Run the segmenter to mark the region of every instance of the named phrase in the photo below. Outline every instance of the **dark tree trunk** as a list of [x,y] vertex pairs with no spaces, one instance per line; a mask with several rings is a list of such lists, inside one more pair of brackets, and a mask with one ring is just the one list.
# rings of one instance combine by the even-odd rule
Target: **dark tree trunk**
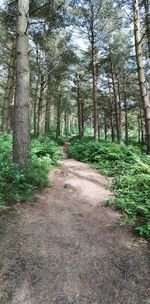
[[79,139],[82,139],[82,116],[81,111],[82,111],[81,107],[81,103],[80,88],[80,76],[81,75],[77,74],[77,98],[78,114],[78,127],[79,135]]
[[81,102],[81,138],[85,137],[84,136],[84,102],[82,97]]
[[139,125],[141,137],[140,135],[140,141],[142,145],[145,143],[144,136],[144,129],[143,116],[144,112],[143,114],[143,109],[141,104],[141,100],[139,103]]
[[112,99],[111,88],[109,80],[108,81],[109,93],[110,107],[110,120],[111,130],[111,134],[112,142],[116,141],[115,140],[114,128],[113,115],[113,103]]
[[115,106],[115,117],[116,127],[117,137],[117,141],[119,144],[121,139],[120,136],[120,132],[119,121],[118,106],[118,99],[115,80],[114,68],[112,60],[111,49],[109,46],[110,57],[111,70],[111,74],[113,87],[114,100]]
[[105,118],[105,125],[104,129],[105,133],[105,140],[107,140],[107,130],[106,117]]
[[37,117],[37,125],[36,129],[37,133],[36,136],[38,137],[40,136],[41,126],[42,119],[43,103],[44,96],[45,84],[45,72],[44,68],[45,58],[45,50],[42,50],[42,57],[40,69],[40,94],[38,102]]
[[58,139],[58,138],[61,134],[61,87],[60,82],[58,86],[58,90],[57,105],[57,120],[56,135],[56,139]]
[[94,35],[94,31],[92,31],[92,69],[93,85],[93,110],[94,126],[94,140],[97,141],[98,139],[98,125],[97,108],[97,85],[96,68],[96,53],[95,46]]
[[47,94],[46,107],[45,122],[45,136],[49,136],[48,135],[50,131],[50,119],[51,103],[51,77],[52,76],[48,75],[48,83]]
[[34,132],[34,137],[38,136],[37,135],[37,107],[38,97],[39,83],[40,79],[39,78],[39,74],[38,77],[36,85],[36,88],[34,100],[34,104],[33,115]]
[[122,113],[121,112],[121,96],[120,87],[120,83],[118,80],[118,106],[119,110],[118,108],[119,123],[119,133],[120,139],[121,141],[121,135],[122,133],[121,130],[122,132],[121,127]]
[[126,85],[126,81],[124,76],[124,101],[125,115],[125,144],[127,145],[129,144],[128,133],[128,113],[127,98]]

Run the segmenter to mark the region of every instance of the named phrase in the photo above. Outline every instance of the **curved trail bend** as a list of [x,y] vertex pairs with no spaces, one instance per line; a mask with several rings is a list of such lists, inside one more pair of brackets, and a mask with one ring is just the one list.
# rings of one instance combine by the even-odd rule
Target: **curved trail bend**
[[149,254],[147,242],[137,238],[119,225],[120,213],[104,206],[104,202],[112,195],[106,188],[106,179],[85,164],[69,159],[61,161],[62,167],[56,169],[50,173],[50,178],[53,182],[53,187],[42,191],[38,196],[36,203],[25,204],[18,208],[17,220],[8,227],[5,237],[1,243],[0,250],[0,304],[109,304],[150,304],[150,297],[150,275],[148,259]]

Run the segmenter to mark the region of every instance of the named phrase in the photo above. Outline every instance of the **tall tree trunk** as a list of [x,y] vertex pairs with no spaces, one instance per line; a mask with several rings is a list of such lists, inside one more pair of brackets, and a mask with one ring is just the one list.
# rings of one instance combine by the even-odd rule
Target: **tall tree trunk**
[[112,99],[111,88],[109,78],[108,80],[109,94],[110,108],[109,107],[110,111],[110,120],[111,130],[111,134],[112,142],[116,141],[115,140],[114,128],[113,115],[113,103]]
[[8,76],[7,80],[5,93],[3,106],[2,117],[2,132],[8,132],[10,126],[8,125],[12,125],[10,123],[10,109],[12,105],[12,102],[14,94],[14,82],[15,70],[16,52],[16,37],[13,42],[11,53],[11,55],[8,70]]
[[143,115],[143,109],[141,103],[141,99],[139,102],[139,120],[140,132],[141,136],[140,137],[140,141],[142,145],[145,143],[144,136],[144,130]]
[[68,136],[68,121],[67,112],[65,111],[64,115],[65,129],[65,135],[67,139]]
[[106,114],[104,117],[104,130],[105,136],[105,140],[107,140],[107,123]]
[[145,17],[146,31],[148,43],[149,59],[150,57],[150,5],[149,0],[143,0],[143,2],[145,10]]
[[127,145],[129,144],[128,133],[128,113],[127,98],[126,83],[125,76],[124,79],[124,101],[125,115],[125,144]]
[[45,136],[49,136],[48,135],[50,131],[50,118],[51,102],[51,76],[49,73],[48,78],[48,82],[47,93],[46,108],[45,123]]
[[84,134],[84,105],[83,96],[81,99],[81,137],[83,140]]
[[119,144],[121,139],[120,136],[119,120],[118,105],[118,98],[116,86],[115,79],[114,68],[112,59],[111,48],[109,47],[110,56],[111,72],[112,81],[113,87],[114,98],[115,108],[115,115],[116,127],[117,137],[117,141]]
[[61,85],[59,82],[58,89],[57,106],[57,120],[56,135],[56,139],[58,139],[58,138],[61,134]]
[[140,90],[141,94],[141,98],[142,100],[145,113],[146,132],[147,142],[147,153],[150,154],[150,101],[147,88],[145,74],[143,59],[142,50],[142,44],[140,22],[139,5],[138,0],[132,0],[133,4],[134,16],[134,27],[135,43],[136,57],[138,73],[139,83]]
[[94,140],[97,141],[98,139],[98,118],[97,113],[98,115],[97,106],[97,83],[96,66],[96,52],[95,39],[94,30],[94,26],[92,26],[92,32],[91,30],[92,36],[92,40],[91,44],[92,48],[92,70],[93,86],[93,110],[94,126]]
[[42,50],[41,53],[42,58],[41,58],[40,75],[40,94],[38,103],[37,118],[37,137],[41,136],[40,135],[41,125],[42,118],[43,102],[44,97],[45,81],[45,72],[44,68],[45,58],[45,50]]
[[37,78],[36,88],[34,100],[34,104],[33,115],[34,132],[34,137],[38,136],[37,135],[37,106],[38,94],[39,86],[40,76],[38,73],[38,80]]
[[122,132],[121,127],[122,114],[121,111],[121,96],[120,87],[120,83],[118,79],[118,109],[119,123],[119,133],[120,139],[121,141],[121,135],[122,133],[121,130]]
[[97,100],[97,83],[96,66],[96,50],[95,39],[94,22],[94,9],[92,4],[91,7],[92,15],[91,32],[91,38],[92,56],[92,69],[93,87],[93,110],[94,128],[94,140],[97,141],[98,139],[98,117]]
[[29,0],[18,0],[18,5],[17,9],[18,13],[17,21],[16,56],[16,82],[15,93],[14,112],[13,135],[13,160],[21,167],[26,167],[29,162],[30,158],[30,121],[29,98],[29,69],[28,46],[28,33],[27,28],[28,30],[29,14],[28,16],[29,10]]
[[80,74],[77,74],[77,98],[78,114],[78,125],[79,135],[79,139],[82,139],[82,116],[81,111],[82,111],[81,107],[81,103],[80,88]]
[[[38,69],[38,74],[37,79],[35,93],[34,101],[33,110],[33,117],[34,133],[34,137],[38,136],[37,135],[37,113],[38,97],[39,88],[40,78],[40,73]],[[39,69],[39,49],[37,43],[36,45],[36,64]]]

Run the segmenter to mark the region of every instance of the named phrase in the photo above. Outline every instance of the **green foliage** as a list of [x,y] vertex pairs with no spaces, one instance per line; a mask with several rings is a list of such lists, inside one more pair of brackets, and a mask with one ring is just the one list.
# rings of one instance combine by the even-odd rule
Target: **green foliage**
[[55,165],[62,155],[62,152],[58,145],[48,139],[49,138],[38,140],[36,139],[32,140],[32,159],[30,167],[25,170],[20,170],[12,161],[11,155],[12,139],[11,135],[0,137],[0,173],[1,171],[0,180],[0,208],[2,208],[7,204],[11,205],[16,202],[21,201],[26,201],[30,199],[38,188],[51,186],[48,179],[48,173],[50,168]]
[[32,140],[32,154],[35,155],[40,158],[41,157],[49,157],[52,164],[54,163],[55,164],[62,156],[62,151],[55,142],[51,140],[48,138],[43,138],[39,140],[35,139]]
[[65,142],[65,138],[61,136],[59,136],[56,141],[58,145],[63,146]]
[[114,177],[113,188],[116,195],[116,199],[110,199],[107,203],[107,205],[114,205],[121,210],[127,215],[125,222],[133,226],[138,233],[142,235],[150,236],[150,157],[143,153],[141,153],[140,147],[132,146],[127,147],[123,144],[120,145],[116,144],[112,144],[111,142],[107,141],[96,142],[92,141],[77,141],[73,141],[69,149],[69,155],[77,160],[86,162],[90,163],[97,169],[108,176]]

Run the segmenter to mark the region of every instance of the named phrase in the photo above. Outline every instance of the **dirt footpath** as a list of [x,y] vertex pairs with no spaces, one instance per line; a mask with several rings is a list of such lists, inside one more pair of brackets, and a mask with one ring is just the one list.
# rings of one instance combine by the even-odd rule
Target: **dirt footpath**
[[0,304],[6,304],[120,304],[150,304],[150,276],[148,244],[141,239],[137,238],[119,225],[120,214],[110,208],[105,208],[104,203],[111,195],[106,188],[106,180],[86,164],[80,163],[74,160],[69,159],[62,162],[62,166],[51,173],[50,178],[53,182],[53,187],[42,191],[38,196],[35,203],[25,204],[18,208],[18,215],[15,221],[11,221],[5,230],[0,247]]

